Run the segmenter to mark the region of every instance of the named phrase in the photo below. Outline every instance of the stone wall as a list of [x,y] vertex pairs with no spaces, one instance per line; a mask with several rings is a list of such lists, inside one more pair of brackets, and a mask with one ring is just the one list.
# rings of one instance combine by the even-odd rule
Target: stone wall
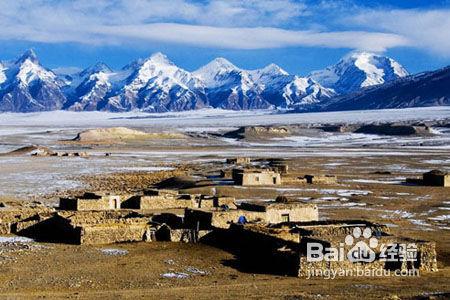
[[237,157],[235,158],[230,158],[226,159],[226,163],[229,164],[239,164],[237,165],[249,164],[251,161],[252,160],[248,157]]
[[137,208],[139,209],[146,210],[168,209],[183,208],[191,208],[195,207],[195,200],[191,199],[181,199],[173,197],[167,196],[141,196],[139,200],[139,204]]
[[337,183],[337,177],[333,175],[306,175],[304,176],[308,184],[333,184]]
[[108,244],[122,242],[151,241],[151,227],[146,220],[124,220],[120,222],[111,222],[100,224],[88,224],[80,226],[80,237],[79,244]]
[[198,208],[216,208],[224,206],[226,206],[230,209],[236,209],[235,198],[233,197],[224,197],[214,196],[206,197],[202,196],[204,197],[200,197],[196,206]]
[[[301,247],[300,251],[299,276],[308,276],[311,272],[316,271],[332,270],[336,272],[357,272],[363,270],[382,270],[399,271],[416,270],[428,272],[437,271],[437,263],[436,258],[435,243],[413,240],[405,240],[391,236],[378,238],[379,244],[398,243],[414,243],[417,247],[417,260],[414,262],[403,261],[395,262],[387,262],[379,258],[380,252],[379,248],[374,249],[377,258],[373,262],[367,263],[349,261],[346,257],[341,261],[327,261],[311,262],[307,260],[305,247]],[[313,240],[321,243],[326,247],[332,246],[338,248],[344,240],[345,236],[339,238],[331,237],[325,237],[320,240]],[[344,244],[345,248],[344,253],[347,253],[352,248]],[[305,238],[300,245],[305,245],[307,241]]]
[[319,221],[319,212],[317,206],[313,205],[304,204],[302,205],[297,205],[282,207],[277,207],[268,206],[266,212],[266,222],[273,224],[285,222],[296,222],[315,221]]
[[267,185],[281,185],[281,177],[279,173],[272,172],[268,171],[262,172],[244,172],[233,174],[233,178],[236,185],[252,186]]
[[16,207],[7,207],[5,208],[0,208],[0,234],[14,234],[19,232],[39,222],[43,219],[51,217],[54,210],[50,208],[40,207],[36,208]]
[[196,228],[198,222],[198,228],[201,229],[222,228],[224,229],[229,228],[231,223],[236,223],[240,216],[245,216],[248,222],[258,221],[262,221],[264,222],[266,214],[265,212],[254,212],[243,210],[232,210],[224,211],[218,210],[210,211],[212,210],[191,209],[187,209],[185,213],[185,222],[188,228]]
[[81,197],[77,198],[61,198],[60,201],[59,208],[63,210],[89,211],[111,210],[121,209],[121,196],[99,196],[94,198],[85,198]]

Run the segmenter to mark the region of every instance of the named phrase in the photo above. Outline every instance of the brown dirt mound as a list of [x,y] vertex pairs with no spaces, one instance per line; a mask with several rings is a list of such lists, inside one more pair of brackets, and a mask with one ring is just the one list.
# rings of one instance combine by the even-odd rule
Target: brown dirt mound
[[282,137],[287,136],[291,134],[290,128],[283,126],[248,126],[246,127],[242,127],[234,131],[229,132],[224,134],[224,136],[229,138],[244,139],[262,139],[267,138]]
[[114,127],[110,128],[100,128],[87,130],[79,133],[73,140],[79,142],[96,142],[94,143],[103,142],[113,142],[131,140],[158,139],[185,138],[184,134],[176,133],[149,133],[145,132],[124,127]]
[[14,156],[25,155],[30,154],[34,152],[46,152],[50,153],[52,151],[47,147],[35,145],[29,145],[27,146],[21,147],[19,148],[6,153],[1,153],[0,156]]

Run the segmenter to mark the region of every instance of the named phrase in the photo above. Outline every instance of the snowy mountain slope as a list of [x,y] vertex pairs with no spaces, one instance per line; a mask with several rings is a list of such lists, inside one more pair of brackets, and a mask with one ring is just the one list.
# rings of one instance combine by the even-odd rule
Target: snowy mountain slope
[[99,103],[104,100],[106,96],[112,89],[112,85],[110,77],[115,73],[104,63],[98,63],[90,67],[73,76],[68,88],[65,90],[68,100],[64,105],[64,109],[79,111],[92,111],[97,110]]
[[355,52],[346,56],[335,65],[328,67],[323,70],[312,72],[309,77],[327,88],[331,88],[340,94],[344,94],[353,92],[365,87],[381,84],[409,75],[409,73],[397,62],[390,58],[367,52]]
[[243,70],[238,68],[224,58],[218,58],[193,73],[198,78],[204,82],[207,89],[207,94],[213,107],[218,107],[228,109],[246,109],[269,108],[277,107],[290,108],[303,104],[319,102],[334,95],[333,91],[322,87],[312,80],[291,75],[275,64],[271,64],[261,69],[253,70]]
[[7,78],[6,79],[6,74],[7,66],[4,64],[6,63],[0,62],[0,85],[4,83],[5,82]]
[[263,88],[254,81],[248,71],[240,69],[224,58],[217,58],[194,72],[192,75],[205,84],[206,93],[211,105],[214,107],[237,110],[254,109],[264,109],[272,107],[270,103],[264,99],[261,95]]
[[36,55],[32,50],[28,50],[16,61],[10,64],[6,69],[3,66],[2,77],[2,82],[0,85],[0,111],[27,112],[53,110],[61,108],[66,99],[61,90],[63,84],[52,71],[45,69],[40,63]]
[[207,107],[237,110],[279,108],[292,109],[300,111],[387,108],[438,105],[448,105],[448,88],[450,84],[446,69],[407,77],[407,71],[399,64],[390,58],[365,52],[357,52],[349,54],[333,66],[321,71],[313,72],[309,78],[290,74],[274,63],[263,68],[254,70],[245,70],[237,67],[224,58],[218,58],[194,72],[189,72],[178,67],[163,54],[157,53],[145,59],[136,60],[118,71],[114,71],[103,63],[98,63],[84,70],[69,74],[55,73],[43,67],[33,51],[29,50],[14,62],[0,62],[0,111],[27,112],[62,109],[77,111],[92,111],[97,110],[118,112],[138,110],[148,112],[184,111]]
[[139,109],[145,111],[160,112],[174,110],[183,110],[200,108],[207,106],[207,101],[203,83],[188,72],[178,67],[170,61],[166,56],[161,53],[156,53],[147,59],[133,63],[125,68],[123,72],[128,72],[131,74],[123,81],[124,85],[103,103],[102,110],[119,111],[126,111],[135,109]]
[[450,66],[436,71],[422,73],[417,75],[400,78],[391,82],[363,89],[355,93],[341,96],[334,99],[322,107],[322,110],[331,110],[335,111],[342,110],[357,110],[374,109],[397,108],[434,106],[446,106],[450,105]]
[[253,79],[258,83],[264,86],[263,97],[267,99],[270,103],[277,107],[290,108],[318,103],[330,98],[335,95],[335,91],[323,87],[312,79],[289,74],[274,63],[262,69],[250,71]]

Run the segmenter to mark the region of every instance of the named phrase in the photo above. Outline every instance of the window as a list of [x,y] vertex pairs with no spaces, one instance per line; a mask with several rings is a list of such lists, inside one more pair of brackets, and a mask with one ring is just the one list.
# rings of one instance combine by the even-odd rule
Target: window
[[255,178],[256,179],[254,180],[259,182],[259,176],[256,176]]
[[282,222],[290,222],[289,214],[282,214],[281,217]]

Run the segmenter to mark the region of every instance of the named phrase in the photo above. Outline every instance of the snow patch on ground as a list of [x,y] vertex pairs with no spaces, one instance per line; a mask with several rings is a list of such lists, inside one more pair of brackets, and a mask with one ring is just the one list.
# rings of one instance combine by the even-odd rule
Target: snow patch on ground
[[16,236],[0,236],[0,244],[5,243],[29,243],[34,242],[34,240],[26,237]]
[[111,256],[121,256],[129,254],[127,250],[112,248],[106,248],[104,249],[100,249],[101,252],[106,255]]

